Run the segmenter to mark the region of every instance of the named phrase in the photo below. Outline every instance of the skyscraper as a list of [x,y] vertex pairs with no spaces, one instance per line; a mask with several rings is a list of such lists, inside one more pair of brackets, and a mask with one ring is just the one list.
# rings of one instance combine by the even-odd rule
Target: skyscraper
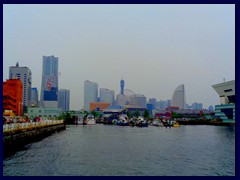
[[97,102],[98,100],[98,84],[94,82],[92,82],[88,80],[86,81],[84,81],[84,109],[88,111],[90,110],[90,102]]
[[179,109],[184,109],[185,107],[186,102],[185,93],[184,85],[182,84],[178,86],[175,90],[172,97],[172,106],[179,107]]
[[109,102],[111,106],[114,104],[115,94],[114,96],[114,91],[112,90],[107,89],[103,88],[100,88],[100,102]]
[[50,56],[43,56],[42,76],[41,95],[40,103],[42,107],[53,107],[57,108],[58,104],[58,62],[58,57]]
[[61,88],[58,92],[58,108],[61,108],[63,112],[64,111],[68,111],[69,110],[70,102],[70,90],[62,89]]
[[9,69],[9,79],[20,79],[22,81],[23,87],[23,110],[26,114],[27,110],[27,107],[30,106],[31,96],[31,92],[32,78],[32,74],[31,70],[27,67],[19,67],[19,63],[17,61],[16,66],[11,66]]
[[120,86],[121,90],[120,94],[123,95],[124,95],[124,82],[123,78],[120,82]]

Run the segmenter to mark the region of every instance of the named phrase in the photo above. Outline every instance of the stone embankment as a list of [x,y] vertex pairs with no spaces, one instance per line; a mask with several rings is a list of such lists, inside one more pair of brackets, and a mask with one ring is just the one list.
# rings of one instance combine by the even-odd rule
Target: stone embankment
[[8,152],[9,151],[15,151],[22,148],[27,144],[38,141],[56,132],[63,130],[67,129],[66,128],[65,124],[61,123],[58,123],[56,124],[39,125],[24,127],[26,128],[19,128],[19,127],[14,129],[6,130],[3,131],[3,141],[4,153]]

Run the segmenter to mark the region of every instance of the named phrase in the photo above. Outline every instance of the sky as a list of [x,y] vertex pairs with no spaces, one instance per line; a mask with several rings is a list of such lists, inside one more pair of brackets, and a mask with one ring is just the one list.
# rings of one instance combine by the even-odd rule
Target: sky
[[40,93],[42,70],[42,57],[54,55],[59,58],[59,89],[70,89],[70,109],[79,110],[83,108],[84,90],[84,81],[88,80],[98,83],[98,88],[107,88],[115,91],[115,95],[120,94],[120,81],[123,77],[125,83],[125,88],[144,95],[148,98],[155,98],[159,101],[171,99],[175,88],[181,84],[185,85],[186,101],[189,105],[195,102],[203,103],[203,107],[207,109],[209,105],[217,105],[220,101],[218,95],[211,86],[225,81],[235,80],[235,4],[208,4],[194,5],[180,4],[176,5],[166,4],[145,4],[105,5],[101,4],[95,5],[82,4],[74,5],[51,5],[3,4],[3,81],[9,78],[9,66],[15,66],[18,61],[20,66],[28,66],[32,72],[32,87],[37,87]]

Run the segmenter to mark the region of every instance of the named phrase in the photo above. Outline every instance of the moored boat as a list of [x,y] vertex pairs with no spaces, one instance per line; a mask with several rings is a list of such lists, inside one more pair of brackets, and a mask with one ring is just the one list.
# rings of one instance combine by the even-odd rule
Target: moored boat
[[144,118],[140,116],[139,115],[136,125],[138,127],[148,127],[148,124],[146,120],[144,120]]
[[95,120],[93,115],[91,114],[89,114],[86,119],[86,125],[95,125],[96,124],[96,120]]

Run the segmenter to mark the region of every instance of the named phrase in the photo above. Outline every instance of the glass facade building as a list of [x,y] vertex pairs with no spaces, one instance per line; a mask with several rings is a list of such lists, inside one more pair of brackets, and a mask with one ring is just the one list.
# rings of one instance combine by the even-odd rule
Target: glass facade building
[[58,57],[50,56],[43,56],[42,76],[41,92],[41,96],[40,103],[42,107],[57,107],[58,103],[57,104],[58,100]]
[[58,108],[60,108],[63,112],[68,111],[69,111],[70,103],[70,90],[62,89],[61,88],[58,92]]

